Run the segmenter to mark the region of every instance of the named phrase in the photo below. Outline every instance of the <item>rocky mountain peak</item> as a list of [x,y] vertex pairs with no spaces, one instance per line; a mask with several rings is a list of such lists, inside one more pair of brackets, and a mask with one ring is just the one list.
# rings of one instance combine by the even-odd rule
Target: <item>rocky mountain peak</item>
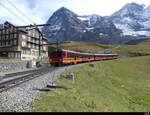
[[132,2],[133,3],[128,3],[122,8],[135,9],[135,8],[138,9],[143,9],[143,5],[144,7],[143,3],[142,5]]
[[132,18],[133,17],[134,19],[134,16],[138,16],[141,15],[144,9],[144,6],[143,5],[139,5],[139,4],[132,2],[134,3],[129,3],[127,4],[118,11],[111,15],[113,17],[119,16],[122,17],[131,17]]
[[70,10],[64,7],[59,8],[57,11],[55,11],[53,15],[59,15],[57,16],[62,15],[66,15],[69,16],[67,15],[72,16],[77,16],[77,14],[76,14]]

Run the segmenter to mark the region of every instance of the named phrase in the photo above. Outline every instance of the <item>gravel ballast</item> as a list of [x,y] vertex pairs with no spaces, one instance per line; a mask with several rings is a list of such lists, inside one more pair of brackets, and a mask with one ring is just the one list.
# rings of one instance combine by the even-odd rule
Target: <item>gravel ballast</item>
[[29,81],[22,84],[17,87],[11,89],[7,91],[0,93],[0,112],[28,112],[32,111],[32,107],[29,106],[29,103],[34,101],[34,100],[39,98],[40,92],[38,89],[41,89],[46,87],[48,83],[54,81],[58,79],[61,73],[75,66],[80,66],[84,64],[76,64],[78,65],[68,66],[62,67],[55,70],[51,72],[39,77]]

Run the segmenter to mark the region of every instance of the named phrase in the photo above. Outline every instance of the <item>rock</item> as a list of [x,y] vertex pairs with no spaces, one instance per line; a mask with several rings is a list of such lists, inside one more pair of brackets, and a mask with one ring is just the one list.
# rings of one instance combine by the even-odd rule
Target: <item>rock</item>
[[72,73],[68,73],[66,76],[67,79],[70,80],[74,80],[74,74]]

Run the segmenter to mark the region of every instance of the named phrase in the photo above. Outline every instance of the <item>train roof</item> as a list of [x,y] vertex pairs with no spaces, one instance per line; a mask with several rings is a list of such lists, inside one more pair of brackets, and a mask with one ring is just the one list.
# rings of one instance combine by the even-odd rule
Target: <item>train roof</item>
[[72,53],[76,53],[86,55],[119,55],[117,54],[104,54],[92,53],[85,53],[74,51],[62,49],[60,50]]

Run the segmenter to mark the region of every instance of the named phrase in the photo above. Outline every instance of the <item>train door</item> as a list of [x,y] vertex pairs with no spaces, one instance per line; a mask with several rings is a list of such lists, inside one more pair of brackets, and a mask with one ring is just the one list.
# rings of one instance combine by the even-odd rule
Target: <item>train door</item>
[[62,53],[62,57],[65,58],[67,57],[67,52],[63,51]]

